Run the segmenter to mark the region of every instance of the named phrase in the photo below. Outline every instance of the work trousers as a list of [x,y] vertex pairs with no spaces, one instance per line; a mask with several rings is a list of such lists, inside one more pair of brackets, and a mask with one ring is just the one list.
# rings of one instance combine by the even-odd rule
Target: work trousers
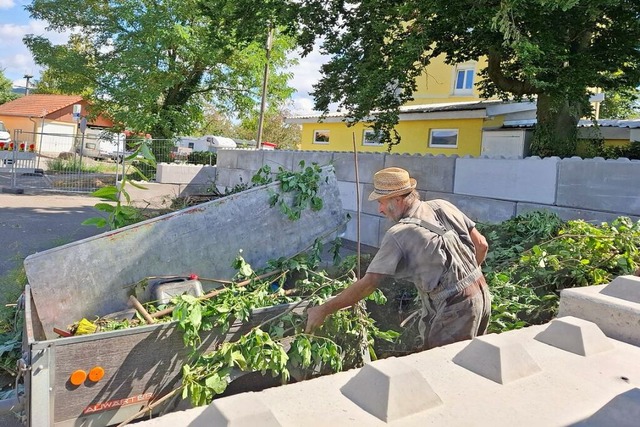
[[469,339],[486,333],[490,318],[491,308],[491,297],[484,276],[480,276],[475,282],[443,301],[436,304],[432,301],[423,302],[423,315],[419,327],[423,340],[422,350],[425,350]]

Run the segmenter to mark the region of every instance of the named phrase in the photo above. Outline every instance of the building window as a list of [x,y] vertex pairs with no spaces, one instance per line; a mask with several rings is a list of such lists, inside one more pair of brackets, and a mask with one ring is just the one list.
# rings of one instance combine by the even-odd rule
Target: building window
[[188,148],[192,149],[194,148],[194,144],[193,142],[189,142],[188,144]]
[[452,148],[457,148],[458,134],[458,129],[434,129],[430,131],[429,147]]
[[471,93],[473,88],[474,72],[474,68],[467,68],[463,69],[458,69],[456,72],[455,84],[454,89],[454,93]]
[[363,132],[363,145],[367,146],[379,146],[384,144],[381,141],[381,137],[380,133],[372,129],[365,129]]
[[329,144],[330,140],[330,131],[328,130],[317,130],[315,131],[314,132],[314,138],[313,143],[316,144]]

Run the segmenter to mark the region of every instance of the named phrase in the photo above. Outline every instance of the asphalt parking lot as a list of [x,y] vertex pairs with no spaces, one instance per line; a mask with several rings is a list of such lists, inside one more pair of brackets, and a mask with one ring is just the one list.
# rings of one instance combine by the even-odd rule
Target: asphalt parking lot
[[58,193],[30,192],[26,189],[24,194],[14,194],[0,193],[0,276],[17,267],[28,255],[95,235],[107,230],[80,224],[86,219],[102,214],[93,207],[100,199],[86,195],[70,195]]

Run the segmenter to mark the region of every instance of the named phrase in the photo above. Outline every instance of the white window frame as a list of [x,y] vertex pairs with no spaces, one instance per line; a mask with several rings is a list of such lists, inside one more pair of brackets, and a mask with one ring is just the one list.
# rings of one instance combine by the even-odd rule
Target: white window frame
[[[459,130],[457,129],[431,129],[429,135],[429,148],[449,148],[454,149],[458,148]],[[434,144],[434,133],[439,133],[437,132],[444,133],[455,133],[456,140],[455,145],[439,143],[435,142]],[[440,136],[436,135],[435,138],[442,137],[446,136]]]
[[[330,142],[330,130],[314,130],[313,139],[313,144],[319,144],[328,145]],[[326,134],[328,140],[326,141],[319,141],[318,138],[318,134]]]
[[[475,66],[471,65],[460,65],[455,68],[453,79],[453,93],[457,95],[462,94],[472,94],[475,83],[475,79],[476,75],[475,70]],[[460,73],[464,73],[464,77],[462,83],[462,87],[458,89],[458,78]],[[469,82],[469,78],[471,84],[469,88],[466,87]]]
[[[365,146],[380,146],[385,145],[380,141],[382,136],[378,134],[377,141],[378,142],[374,142],[372,141],[376,139],[375,137],[376,131],[373,129],[365,129],[363,130],[362,139],[362,145]],[[369,134],[373,134],[374,138],[371,138],[368,143],[367,141],[367,135]]]

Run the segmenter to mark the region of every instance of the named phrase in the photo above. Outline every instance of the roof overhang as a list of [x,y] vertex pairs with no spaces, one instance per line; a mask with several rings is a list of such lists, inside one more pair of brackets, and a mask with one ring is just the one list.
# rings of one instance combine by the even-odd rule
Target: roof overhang
[[[417,105],[402,106],[399,110],[399,115],[400,121],[434,120],[453,119],[484,119],[495,115],[508,114],[535,110],[535,103],[530,102],[520,103],[506,103],[502,101],[485,101],[459,102]],[[291,124],[318,123],[338,123],[347,121],[347,113],[329,113],[323,117],[321,114],[298,116],[285,118],[285,122]],[[376,113],[372,113],[371,119],[362,121],[373,121]]]

